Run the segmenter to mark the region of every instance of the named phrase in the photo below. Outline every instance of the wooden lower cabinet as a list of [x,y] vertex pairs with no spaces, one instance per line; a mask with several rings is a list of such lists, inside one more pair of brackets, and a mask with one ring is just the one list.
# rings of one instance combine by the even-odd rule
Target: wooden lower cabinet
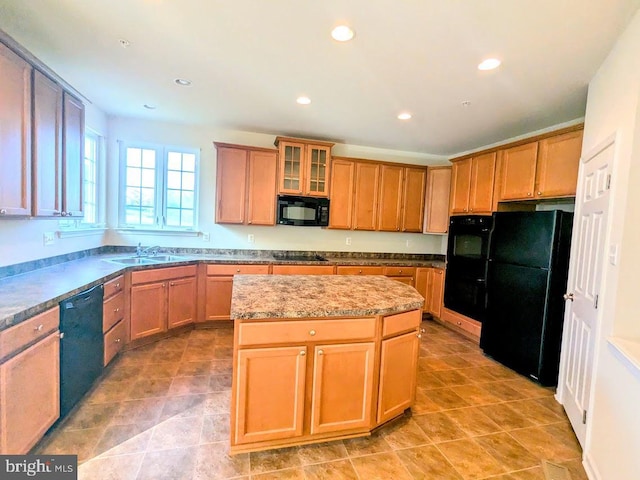
[[60,398],[60,343],[59,332],[56,331],[7,361],[0,366],[0,451],[4,454],[25,454],[38,442],[53,423],[59,418]]
[[154,283],[131,286],[131,308],[130,312],[131,324],[131,340],[135,340],[150,335],[166,331],[166,282],[158,282]]
[[234,377],[233,389],[235,393],[234,414],[232,418],[234,445],[296,437],[303,435],[303,428],[305,397],[307,346],[301,345],[281,347],[238,350],[237,358],[237,373]]
[[443,268],[426,267],[424,268],[417,268],[416,273],[415,289],[426,299],[423,308],[423,312],[428,313],[440,319],[442,311],[444,288],[444,277],[445,273]]
[[331,275],[335,273],[335,267],[332,265],[274,265],[272,268],[272,273],[280,275]]
[[168,301],[167,324],[168,329],[174,328],[195,322],[196,316],[196,300],[197,288],[196,277],[194,276],[169,281],[168,290]]
[[342,431],[357,428],[367,428],[371,423],[373,392],[372,388],[374,375],[375,342],[315,346],[314,358],[310,434]]
[[378,423],[394,418],[412,405],[415,399],[417,365],[420,339],[416,330],[399,336],[383,340],[381,347],[380,376],[377,419]]

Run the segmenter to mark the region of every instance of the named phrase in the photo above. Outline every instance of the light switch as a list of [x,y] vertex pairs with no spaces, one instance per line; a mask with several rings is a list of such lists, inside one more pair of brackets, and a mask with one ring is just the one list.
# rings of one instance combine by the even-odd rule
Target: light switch
[[617,265],[618,261],[618,245],[616,244],[611,244],[609,250],[609,263],[614,266]]
[[247,240],[249,244],[253,244],[255,240],[254,234],[248,234]]
[[351,237],[346,237],[346,245],[350,245],[352,244],[352,240]]
[[53,244],[54,242],[54,232],[45,232],[43,236],[43,242],[44,246],[48,246]]

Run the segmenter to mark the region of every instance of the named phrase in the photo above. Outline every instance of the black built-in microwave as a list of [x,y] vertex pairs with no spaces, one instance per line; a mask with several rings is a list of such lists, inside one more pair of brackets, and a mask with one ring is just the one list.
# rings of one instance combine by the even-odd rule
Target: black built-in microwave
[[325,198],[279,195],[277,203],[277,223],[281,225],[308,226],[328,226],[329,220],[329,199]]

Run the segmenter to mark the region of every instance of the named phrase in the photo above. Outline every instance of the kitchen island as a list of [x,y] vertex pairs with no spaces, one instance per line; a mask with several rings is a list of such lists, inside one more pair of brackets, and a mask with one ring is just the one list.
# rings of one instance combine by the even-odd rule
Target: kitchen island
[[236,275],[233,281],[231,315],[234,321],[234,355],[231,412],[231,454],[369,435],[374,428],[400,415],[414,403],[423,297],[411,287],[383,276],[283,275]]

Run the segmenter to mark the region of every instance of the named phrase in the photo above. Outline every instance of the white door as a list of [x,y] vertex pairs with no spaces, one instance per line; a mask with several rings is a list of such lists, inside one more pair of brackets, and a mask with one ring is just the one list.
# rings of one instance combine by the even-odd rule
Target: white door
[[562,360],[558,394],[580,443],[584,445],[593,371],[594,348],[598,330],[598,299],[605,256],[605,238],[609,206],[611,173],[614,155],[614,142],[610,141],[583,157],[579,176],[576,200],[567,296],[563,337]]

